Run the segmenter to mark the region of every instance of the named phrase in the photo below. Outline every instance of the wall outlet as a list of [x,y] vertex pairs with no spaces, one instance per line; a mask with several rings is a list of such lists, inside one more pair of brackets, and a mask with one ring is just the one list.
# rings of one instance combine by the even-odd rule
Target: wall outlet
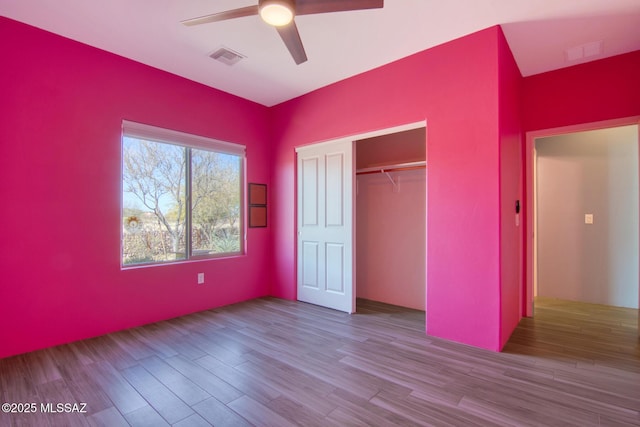
[[585,214],[585,224],[593,224],[593,214]]
[[205,279],[204,278],[204,273],[198,273],[197,278],[197,283],[200,284],[204,284]]

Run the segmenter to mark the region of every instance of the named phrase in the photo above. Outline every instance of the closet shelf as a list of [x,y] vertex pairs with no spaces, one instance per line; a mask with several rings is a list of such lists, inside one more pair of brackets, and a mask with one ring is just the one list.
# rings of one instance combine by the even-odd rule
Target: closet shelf
[[423,169],[426,167],[426,161],[420,161],[414,162],[392,164],[382,166],[363,168],[356,170],[356,175],[372,174],[377,173],[387,173],[391,172],[412,170]]

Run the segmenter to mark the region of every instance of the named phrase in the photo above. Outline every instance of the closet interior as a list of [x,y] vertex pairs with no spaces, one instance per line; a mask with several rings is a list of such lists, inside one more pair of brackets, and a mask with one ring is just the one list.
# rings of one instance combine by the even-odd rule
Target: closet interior
[[356,141],[355,150],[356,164],[356,297],[424,311],[426,287],[426,130],[425,127]]

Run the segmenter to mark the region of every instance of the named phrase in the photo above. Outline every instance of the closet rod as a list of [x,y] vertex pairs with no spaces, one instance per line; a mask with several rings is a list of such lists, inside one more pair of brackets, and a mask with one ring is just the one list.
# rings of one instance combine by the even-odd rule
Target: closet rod
[[356,175],[372,174],[377,173],[385,173],[399,171],[404,171],[422,169],[426,167],[426,161],[420,161],[418,162],[414,162],[398,164],[394,164],[377,167],[364,168],[356,170]]

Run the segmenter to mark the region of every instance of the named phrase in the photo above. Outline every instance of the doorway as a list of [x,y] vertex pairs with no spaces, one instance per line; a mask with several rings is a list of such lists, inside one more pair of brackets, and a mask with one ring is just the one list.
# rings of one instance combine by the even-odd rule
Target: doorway
[[425,311],[426,253],[426,128],[415,129],[356,141],[356,172],[357,188],[355,201],[356,211],[356,278],[357,298]]
[[525,314],[532,317],[534,297],[539,296],[638,309],[639,300],[638,209],[638,119],[620,121],[530,133],[527,138],[527,165],[530,165],[527,182],[528,205],[532,206],[527,224],[527,274],[525,298]]
[[[297,290],[298,300],[351,313],[356,311],[356,279],[355,269],[356,261],[354,220],[356,215],[355,200],[356,189],[355,157],[353,156],[355,141],[408,131],[426,127],[426,122],[420,122],[320,143],[297,147],[297,256]],[[330,230],[339,222],[342,229],[339,241],[328,236],[325,232]],[[331,214],[336,224],[328,224],[326,198],[331,195]],[[341,192],[330,191],[328,185],[339,188]],[[422,271],[426,270],[426,255]],[[426,137],[422,142],[426,148]],[[426,294],[426,280],[423,284]],[[327,166],[334,170],[328,172]],[[424,160],[420,166],[424,169]]]

